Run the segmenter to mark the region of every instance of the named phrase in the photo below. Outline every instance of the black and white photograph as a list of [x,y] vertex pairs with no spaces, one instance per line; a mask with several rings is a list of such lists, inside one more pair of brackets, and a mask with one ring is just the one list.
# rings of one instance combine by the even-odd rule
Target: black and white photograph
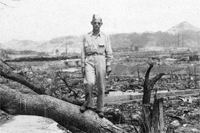
[[200,20],[200,0],[0,0],[0,133],[200,133]]

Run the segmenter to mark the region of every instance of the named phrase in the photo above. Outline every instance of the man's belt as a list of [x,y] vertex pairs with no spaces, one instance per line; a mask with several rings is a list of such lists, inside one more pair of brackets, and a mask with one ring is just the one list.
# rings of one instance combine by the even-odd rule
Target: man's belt
[[103,53],[99,53],[96,52],[92,53],[86,53],[86,56],[90,56],[99,55],[105,55]]

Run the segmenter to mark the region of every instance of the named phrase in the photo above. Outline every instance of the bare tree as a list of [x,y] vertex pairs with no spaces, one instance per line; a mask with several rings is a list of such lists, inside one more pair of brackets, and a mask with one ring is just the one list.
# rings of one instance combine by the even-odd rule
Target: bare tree
[[[54,120],[66,128],[72,131],[75,129],[86,132],[105,133],[119,133],[126,132],[121,129],[117,127],[112,123],[105,118],[101,119],[94,111],[89,110],[83,113],[79,111],[81,103],[77,99],[72,100],[67,98],[64,99],[65,101],[55,98],[51,96],[47,95],[45,90],[49,88],[43,88],[38,85],[34,84],[29,81],[22,75],[13,72],[13,70],[6,63],[0,62],[0,75],[8,79],[15,81],[24,85],[36,92],[34,93],[24,94],[18,91],[12,89],[7,86],[0,84],[0,109],[9,114],[15,115],[19,114],[26,115],[35,115],[42,116],[50,118]],[[64,81],[66,85],[68,81]]]

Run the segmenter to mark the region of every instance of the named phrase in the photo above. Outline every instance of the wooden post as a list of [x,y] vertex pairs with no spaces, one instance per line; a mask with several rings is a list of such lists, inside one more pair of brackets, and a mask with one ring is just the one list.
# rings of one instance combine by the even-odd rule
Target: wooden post
[[163,98],[162,98],[157,99],[156,97],[154,102],[152,114],[151,129],[151,133],[165,133],[164,126],[163,110]]
[[159,99],[159,119],[160,129],[160,133],[165,133],[164,124],[164,116],[163,103],[163,98]]

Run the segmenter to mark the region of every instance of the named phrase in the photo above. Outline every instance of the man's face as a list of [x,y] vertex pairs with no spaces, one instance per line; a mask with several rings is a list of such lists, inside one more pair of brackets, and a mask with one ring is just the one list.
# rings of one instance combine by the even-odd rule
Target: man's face
[[94,20],[93,22],[92,20],[93,29],[95,30],[99,30],[102,24],[102,21],[100,20]]

